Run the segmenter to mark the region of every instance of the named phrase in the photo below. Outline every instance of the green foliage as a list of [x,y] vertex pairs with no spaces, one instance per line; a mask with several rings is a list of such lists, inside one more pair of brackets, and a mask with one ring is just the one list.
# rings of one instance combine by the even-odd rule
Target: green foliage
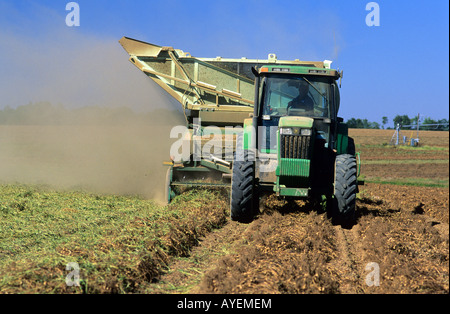
[[[419,126],[420,130],[425,130],[448,131],[449,129],[449,119],[442,119],[436,120],[426,117],[421,121]],[[366,119],[355,118],[351,118],[346,122],[349,128],[362,129],[380,129],[380,124],[376,122],[371,122]],[[410,127],[404,127],[401,129],[416,129],[417,121],[417,117],[410,118],[408,115],[396,115],[393,120],[394,128],[399,124],[400,126],[404,126],[408,125]],[[382,125],[383,129],[388,122],[388,117],[384,116],[382,118]],[[428,126],[427,124],[433,124]]]
[[386,124],[388,123],[388,117],[384,116],[382,117],[382,121],[383,129],[384,129]]
[[[161,206],[153,201],[131,196],[120,196],[93,194],[84,192],[74,192],[53,191],[41,186],[2,185],[0,191],[0,293],[124,293],[144,291],[147,282],[158,278],[167,265],[171,257],[184,256],[189,250],[206,232],[223,224],[226,220],[226,203],[220,200],[217,193],[204,190],[188,192],[178,198],[169,206]],[[66,269],[67,263],[78,263],[80,270],[80,286],[67,286],[65,280],[69,273]]]
[[[419,121],[419,129],[422,130],[449,131],[449,119],[443,119],[435,120],[426,116],[422,121]],[[409,118],[408,115],[398,115],[393,118],[394,126],[398,124],[401,126],[410,125],[407,129],[417,129],[417,116],[413,118]]]
[[398,115],[393,118],[394,126],[398,125],[396,124],[403,125],[411,125],[412,123],[410,118],[406,115]]
[[427,126],[426,125],[421,127],[422,130],[433,130],[448,131],[449,129],[449,120],[447,119],[442,119],[436,120],[426,117],[422,122],[422,124],[447,124],[447,125]]
[[375,122],[369,122],[368,119],[358,119],[352,118],[347,121],[347,123],[349,128],[364,129],[380,129],[380,127],[379,123]]

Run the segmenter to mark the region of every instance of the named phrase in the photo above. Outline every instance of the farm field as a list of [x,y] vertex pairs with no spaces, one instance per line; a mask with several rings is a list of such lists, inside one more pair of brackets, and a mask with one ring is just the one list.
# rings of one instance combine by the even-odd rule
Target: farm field
[[[351,129],[349,133],[355,140],[357,150],[361,152],[361,172],[363,177],[370,182],[377,182],[424,186],[439,186],[448,187],[449,177],[449,143],[448,132],[420,131],[420,146],[414,147],[403,145],[396,147],[389,144],[395,130],[369,130],[365,129],[361,130]],[[416,137],[416,132],[406,131],[402,131],[403,135]]]
[[[12,168],[0,168],[2,184],[0,188],[0,293],[163,293],[314,294],[329,293],[344,294],[427,293],[440,294],[449,292],[449,132],[421,131],[419,147],[387,145],[395,130],[362,130],[350,129],[361,157],[361,177],[365,180],[357,199],[357,222],[349,229],[333,225],[322,210],[302,201],[288,202],[272,196],[262,199],[260,205],[261,214],[250,224],[230,222],[227,191],[191,190],[175,199],[169,206],[159,205],[156,194],[149,197],[132,195],[129,190],[113,185],[109,191],[88,191],[76,186],[76,181],[64,182],[64,189],[57,189],[48,184],[43,184],[25,172],[19,176],[11,176]],[[139,182],[152,181],[148,186],[155,187],[162,183],[158,171],[147,170],[147,177],[139,176],[140,171],[148,166],[146,159],[138,154],[151,153],[143,148],[130,155],[134,143],[129,143],[126,133],[135,137],[141,132],[117,130],[123,137],[123,143],[114,142],[117,146],[128,145],[119,158],[110,158],[110,165],[92,162],[92,170],[98,165],[106,173],[128,158],[133,158],[135,166],[123,172],[106,175],[106,182],[123,177],[131,169]],[[0,144],[12,147],[24,161],[35,160],[32,153],[5,135],[10,129],[1,129]],[[66,267],[69,263],[78,263],[80,271],[80,286],[68,286],[65,281],[70,271]],[[83,152],[73,149],[72,155],[85,157],[100,144],[99,137],[90,138]],[[370,286],[370,273],[375,264],[379,269],[379,283]],[[41,155],[59,153],[50,140],[46,145],[49,150],[36,150]],[[19,168],[22,162],[0,152],[0,161],[9,161]],[[83,169],[72,158],[68,169]],[[98,157],[114,156],[115,151],[103,151]],[[37,134],[36,130],[22,129],[17,133]],[[36,135],[31,143],[36,147],[42,147]],[[78,171],[63,174],[77,176]],[[9,176],[14,182],[6,182]],[[125,178],[131,182],[132,176]]]

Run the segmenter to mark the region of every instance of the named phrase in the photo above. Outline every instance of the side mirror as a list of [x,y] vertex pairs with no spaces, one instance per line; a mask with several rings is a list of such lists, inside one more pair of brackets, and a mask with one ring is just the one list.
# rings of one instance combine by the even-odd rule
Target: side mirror
[[345,120],[341,117],[337,117],[337,122],[339,123],[343,123],[344,121]]

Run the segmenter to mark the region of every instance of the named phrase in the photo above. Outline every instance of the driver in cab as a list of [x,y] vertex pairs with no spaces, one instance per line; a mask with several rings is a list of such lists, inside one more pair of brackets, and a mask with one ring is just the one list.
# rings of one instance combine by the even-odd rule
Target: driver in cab
[[291,109],[302,109],[306,111],[313,111],[314,109],[314,105],[313,101],[309,95],[308,96],[309,88],[309,84],[305,81],[301,81],[303,82],[300,82],[298,87],[299,93],[299,95],[293,99],[293,100],[288,103],[288,110]]

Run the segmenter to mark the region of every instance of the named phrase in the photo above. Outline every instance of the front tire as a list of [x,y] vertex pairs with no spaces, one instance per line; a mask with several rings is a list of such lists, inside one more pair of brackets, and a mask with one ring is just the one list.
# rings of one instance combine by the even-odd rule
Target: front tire
[[237,137],[237,150],[234,157],[232,173],[231,190],[230,212],[231,220],[240,222],[247,223],[252,221],[256,213],[257,203],[259,206],[259,201],[257,196],[255,182],[255,169],[254,154],[247,150],[243,150],[243,134],[239,134]]
[[353,223],[355,218],[357,185],[357,168],[355,156],[348,154],[344,154],[336,156],[335,169],[334,197],[333,212],[332,214],[333,222],[343,225],[349,225]]

